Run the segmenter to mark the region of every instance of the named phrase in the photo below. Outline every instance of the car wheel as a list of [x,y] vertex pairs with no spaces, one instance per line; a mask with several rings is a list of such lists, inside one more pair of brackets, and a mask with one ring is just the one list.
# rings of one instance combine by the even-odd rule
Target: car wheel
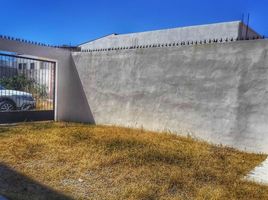
[[0,105],[0,112],[6,112],[15,110],[16,108],[15,104],[11,101],[9,100],[5,100],[1,102]]

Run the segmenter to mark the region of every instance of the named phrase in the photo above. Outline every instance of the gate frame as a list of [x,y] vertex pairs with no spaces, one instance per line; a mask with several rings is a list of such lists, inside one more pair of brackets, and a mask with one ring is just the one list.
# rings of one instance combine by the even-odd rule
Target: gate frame
[[[53,71],[54,75],[53,80],[54,84],[53,85],[53,110],[40,110],[21,111],[1,112],[0,111],[0,115],[5,115],[3,116],[7,119],[2,121],[0,119],[0,124],[11,123],[27,122],[32,121],[49,121],[51,120],[56,121],[57,113],[57,103],[56,105],[57,98],[57,94],[58,68],[58,64],[57,60],[45,58],[34,56],[29,55],[29,57],[25,56],[9,54],[7,53],[17,53],[15,52],[1,53],[0,51],[0,56],[4,56],[17,58],[26,59],[37,61],[44,62],[52,63],[54,67],[53,66]],[[49,113],[53,111],[53,114]]]

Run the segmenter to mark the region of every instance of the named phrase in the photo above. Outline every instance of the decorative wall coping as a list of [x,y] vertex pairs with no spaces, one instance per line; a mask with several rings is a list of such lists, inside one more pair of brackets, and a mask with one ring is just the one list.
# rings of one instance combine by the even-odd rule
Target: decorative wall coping
[[61,46],[58,46],[46,44],[38,42],[28,40],[19,38],[12,37],[3,35],[0,35],[0,39],[4,39],[14,41],[16,41],[29,44],[39,46],[41,46],[55,48],[61,48]]
[[169,43],[159,44],[144,45],[132,46],[114,47],[109,48],[91,49],[85,49],[79,51],[81,52],[97,52],[108,51],[121,50],[136,49],[155,48],[170,47],[187,46],[202,45],[218,43],[226,43],[238,41],[253,40],[261,40],[265,39],[265,36],[261,37],[243,38],[228,38],[222,39],[224,38],[216,39],[212,39],[196,41],[185,41]]
[[69,48],[65,46],[63,46],[51,45],[33,41],[2,35],[0,35],[0,38],[13,41],[16,41],[33,45],[53,48],[57,48],[71,51],[80,52],[99,52],[108,51],[121,50],[136,49],[155,48],[170,47],[187,46],[202,45],[218,43],[225,43],[238,41],[253,40],[259,40],[267,38],[265,36],[261,37],[241,38],[228,38],[222,39],[224,38],[216,39],[211,39],[196,41],[183,41],[170,43],[158,44],[143,45],[133,46],[113,47],[109,48],[89,49],[85,49],[81,50],[79,47],[75,48],[73,47]]

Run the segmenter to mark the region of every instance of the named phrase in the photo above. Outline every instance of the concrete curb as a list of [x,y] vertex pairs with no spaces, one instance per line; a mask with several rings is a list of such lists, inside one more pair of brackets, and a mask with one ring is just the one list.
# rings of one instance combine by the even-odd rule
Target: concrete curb
[[257,166],[254,170],[250,172],[248,176],[245,178],[248,180],[250,180],[261,184],[268,185],[268,158],[262,163],[260,164],[262,165]]

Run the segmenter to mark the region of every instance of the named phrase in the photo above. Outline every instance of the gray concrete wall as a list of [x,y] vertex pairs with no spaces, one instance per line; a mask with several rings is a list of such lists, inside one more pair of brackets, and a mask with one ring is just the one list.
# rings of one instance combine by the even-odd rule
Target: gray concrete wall
[[220,44],[211,44],[191,46],[121,50],[103,52],[73,53],[74,61],[85,92],[87,100],[92,110],[93,116],[97,124],[113,124],[122,126],[141,127],[152,130],[168,130],[180,134],[187,134],[216,143],[232,146],[244,150],[268,153],[268,40],[259,40],[257,41],[242,41]]
[[11,40],[0,38],[0,51],[4,51],[13,52],[20,54],[28,55],[46,59],[52,60],[57,62],[56,71],[56,115],[55,119],[59,121],[65,121],[86,122],[95,123],[93,118],[86,98],[83,89],[77,72],[72,59],[71,52],[67,50],[42,46],[35,45],[28,43]]
[[249,26],[247,28],[247,25],[246,25],[241,22],[240,24],[239,31],[239,38],[245,38],[262,37],[262,35],[261,35],[254,30]]
[[[171,29],[167,29],[161,30],[136,33],[117,35],[111,35],[80,45],[81,49],[95,49],[110,48],[125,47],[145,45],[159,44],[174,43],[185,41],[196,41],[214,39],[238,38],[240,36],[244,36],[246,32],[239,29],[244,27],[240,21],[236,21],[234,22],[230,22],[211,24],[205,25],[184,27]],[[248,35],[252,36],[255,34],[253,30],[250,29]]]

